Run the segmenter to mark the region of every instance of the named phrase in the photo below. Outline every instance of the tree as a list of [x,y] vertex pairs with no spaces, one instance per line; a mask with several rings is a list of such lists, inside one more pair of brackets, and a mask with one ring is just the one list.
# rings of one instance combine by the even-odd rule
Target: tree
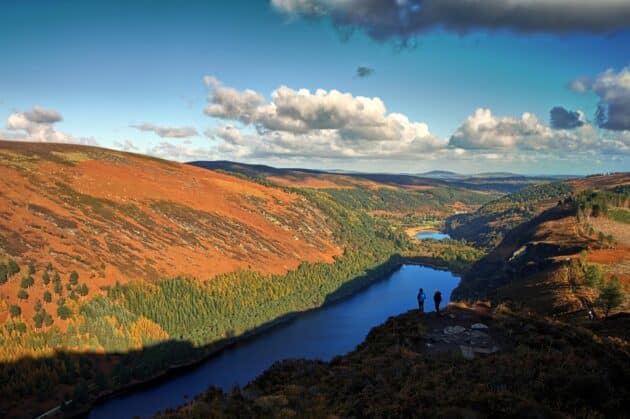
[[589,264],[586,268],[585,277],[585,284],[591,287],[598,288],[601,286],[603,279],[601,268],[597,265],[593,264]]
[[35,303],[34,308],[36,312],[41,311],[43,307],[41,300],[37,300]]
[[59,295],[61,295],[63,291],[63,288],[61,283],[60,280],[57,280],[53,282],[53,288],[55,293]]
[[17,305],[11,305],[9,309],[11,317],[17,317],[21,315],[21,308]]
[[601,286],[599,295],[595,302],[595,304],[603,310],[605,319],[607,319],[610,312],[611,311],[623,304],[626,298],[626,294],[624,289],[619,280],[615,275],[610,280]]
[[72,310],[66,306],[62,305],[57,308],[57,315],[63,320],[70,318],[73,314]]
[[84,282],[78,289],[78,293],[82,296],[87,296],[89,291],[89,290],[86,284]]
[[50,276],[48,272],[49,271],[44,271],[44,273],[42,275],[42,280],[45,285],[48,285],[50,282]]
[[78,279],[79,277],[77,272],[76,271],[72,271],[70,275],[70,284],[75,285],[79,284],[78,283]]
[[0,284],[3,284],[7,282],[8,278],[8,269],[6,264],[1,262],[0,263]]
[[34,274],[36,271],[34,263],[31,261],[28,266],[28,274],[29,276]]
[[20,272],[20,268],[18,264],[13,259],[9,259],[7,266],[8,270],[8,276],[10,277]]
[[46,303],[50,303],[52,300],[52,296],[50,292],[49,291],[45,291],[43,295],[43,298]]
[[26,289],[29,288],[34,285],[34,280],[32,276],[28,275],[28,276],[23,277],[20,284],[22,288]]
[[24,289],[20,289],[17,294],[18,298],[24,300],[28,299],[29,295]]
[[48,262],[46,266],[46,271],[51,271],[53,268],[52,263],[50,262]]

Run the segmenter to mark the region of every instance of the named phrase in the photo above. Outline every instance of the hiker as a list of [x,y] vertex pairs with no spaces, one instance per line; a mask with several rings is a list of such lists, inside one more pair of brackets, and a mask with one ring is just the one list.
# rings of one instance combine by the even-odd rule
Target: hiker
[[439,289],[436,289],[436,290],[433,297],[435,305],[435,309],[438,316],[440,315],[440,307],[439,307],[442,300],[441,291],[440,293]]
[[424,304],[426,297],[422,287],[421,289],[420,287],[417,297],[418,305],[420,313],[423,313],[424,311]]

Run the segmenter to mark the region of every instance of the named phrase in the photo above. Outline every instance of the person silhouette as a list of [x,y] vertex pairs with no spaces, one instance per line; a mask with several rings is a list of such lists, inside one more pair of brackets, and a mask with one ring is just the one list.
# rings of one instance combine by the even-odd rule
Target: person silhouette
[[426,297],[425,292],[424,294],[423,288],[420,288],[417,295],[418,307],[418,308],[421,314],[422,313],[424,312],[424,304]]
[[436,313],[439,317],[440,315],[440,304],[442,300],[442,296],[440,291],[438,290],[440,289],[436,289],[433,298],[435,306]]

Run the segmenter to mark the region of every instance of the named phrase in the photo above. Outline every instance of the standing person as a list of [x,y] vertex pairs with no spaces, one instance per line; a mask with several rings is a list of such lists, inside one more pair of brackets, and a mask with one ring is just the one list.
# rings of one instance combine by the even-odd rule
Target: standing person
[[442,300],[442,296],[440,291],[438,290],[440,289],[436,289],[436,290],[433,297],[435,305],[435,309],[438,316],[440,315],[440,304]]
[[424,294],[423,288],[420,288],[418,292],[417,298],[418,304],[419,309],[420,313],[424,313],[424,304],[426,297],[425,292]]

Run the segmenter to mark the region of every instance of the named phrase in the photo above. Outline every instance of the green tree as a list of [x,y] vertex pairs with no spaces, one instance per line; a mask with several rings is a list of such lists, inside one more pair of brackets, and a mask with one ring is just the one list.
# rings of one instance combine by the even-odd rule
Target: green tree
[[603,281],[603,275],[600,266],[594,264],[590,264],[586,267],[585,276],[585,282],[587,286],[598,288],[600,287]]
[[18,264],[13,259],[9,259],[7,267],[8,269],[8,276],[10,277],[20,272],[20,268]]
[[57,308],[57,314],[61,319],[65,320],[69,318],[73,315],[73,313],[71,309],[64,305],[62,305]]
[[41,311],[43,307],[41,300],[38,299],[35,303],[34,308],[36,312]]
[[42,280],[45,285],[48,285],[50,282],[50,276],[48,271],[44,271],[42,275]]
[[20,286],[25,289],[29,288],[34,285],[34,280],[32,276],[28,275],[28,276],[23,277],[20,283]]
[[82,296],[87,296],[89,291],[89,290],[86,284],[84,282],[78,289],[78,293]]
[[29,276],[34,274],[36,271],[36,269],[34,264],[31,260],[28,265],[28,274]]
[[9,310],[11,317],[17,317],[21,315],[21,308],[17,305],[11,305],[9,308]]
[[56,294],[61,295],[63,291],[63,288],[60,280],[58,279],[53,281],[53,289]]
[[70,275],[70,278],[69,283],[73,285],[77,285],[79,277],[77,272],[76,271],[72,271]]
[[52,263],[50,262],[48,262],[46,266],[46,271],[51,271],[53,268]]
[[612,278],[601,286],[599,295],[595,302],[595,304],[603,310],[605,319],[607,318],[610,312],[624,303],[626,298],[625,290],[617,277],[613,276]]
[[43,295],[43,298],[46,303],[50,303],[52,300],[52,296],[50,292],[49,291],[45,291]]
[[24,289],[20,289],[17,294],[18,298],[24,300],[28,299],[29,295]]
[[8,280],[8,268],[6,264],[1,262],[0,263],[0,284],[3,284],[7,282]]

